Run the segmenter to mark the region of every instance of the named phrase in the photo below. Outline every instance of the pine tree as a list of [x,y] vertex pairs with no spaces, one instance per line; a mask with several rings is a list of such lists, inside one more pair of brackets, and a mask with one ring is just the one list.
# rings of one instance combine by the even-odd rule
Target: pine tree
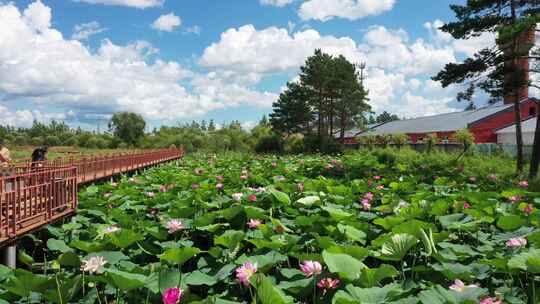
[[211,132],[215,131],[216,129],[215,124],[213,119],[211,119],[208,125],[208,131]]
[[327,107],[327,103],[329,95],[328,85],[331,80],[331,75],[330,71],[332,62],[332,57],[329,55],[324,53],[319,49],[317,49],[314,55],[307,59],[305,65],[301,67],[300,80],[302,86],[308,89],[310,96],[310,102],[315,114],[317,118],[317,135],[320,137],[325,136],[326,132],[328,116]]
[[288,83],[287,88],[280,96],[278,100],[273,105],[273,113],[270,114],[270,123],[273,129],[277,131],[289,134],[298,133],[311,133],[311,123],[314,117],[310,106],[310,94],[306,88],[297,83]]

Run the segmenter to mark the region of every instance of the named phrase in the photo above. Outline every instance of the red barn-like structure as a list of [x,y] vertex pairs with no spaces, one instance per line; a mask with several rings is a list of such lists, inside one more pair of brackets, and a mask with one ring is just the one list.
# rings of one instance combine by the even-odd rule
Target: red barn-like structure
[[[375,135],[408,134],[411,143],[419,143],[430,134],[436,134],[441,141],[451,140],[456,131],[463,129],[467,129],[474,135],[476,143],[497,143],[497,130],[513,125],[515,121],[514,104],[497,104],[474,110],[449,113],[412,119],[408,119],[384,123],[345,139],[345,144],[353,145],[358,144],[357,137]],[[538,111],[537,106],[538,100],[534,98],[526,98],[520,102],[521,112],[521,119],[525,120],[536,116]]]

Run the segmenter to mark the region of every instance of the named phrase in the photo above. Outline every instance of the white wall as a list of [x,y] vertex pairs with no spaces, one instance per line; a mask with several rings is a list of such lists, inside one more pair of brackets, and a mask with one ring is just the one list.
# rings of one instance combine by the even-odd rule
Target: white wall
[[[516,143],[516,137],[515,133],[504,133],[502,134],[497,134],[497,142],[500,144],[511,144],[515,145]],[[524,132],[523,135],[523,141],[524,145],[532,145],[534,141],[534,132]]]

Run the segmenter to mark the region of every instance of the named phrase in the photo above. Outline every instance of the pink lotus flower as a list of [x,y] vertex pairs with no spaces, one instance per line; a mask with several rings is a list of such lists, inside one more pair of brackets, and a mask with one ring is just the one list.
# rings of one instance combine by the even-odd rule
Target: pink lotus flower
[[491,181],[494,182],[496,182],[498,180],[498,176],[495,174],[489,174],[487,178]]
[[340,280],[338,279],[324,278],[325,279],[321,279],[317,284],[317,286],[319,289],[328,290],[332,290],[337,288],[340,283]]
[[191,185],[191,188],[194,190],[198,189],[199,187],[200,189],[200,185],[196,183],[195,183]]
[[240,178],[242,180],[247,180],[248,178],[248,176],[246,175],[241,175]]
[[252,194],[248,196],[248,200],[251,202],[255,202],[257,201],[257,197],[253,194]]
[[479,304],[503,304],[502,300],[501,300],[497,298],[492,298],[488,297],[490,298],[486,298],[480,301]]
[[150,198],[154,198],[155,197],[155,193],[153,192],[148,192],[147,191],[146,196]]
[[529,185],[528,181],[524,180],[522,182],[521,180],[518,184],[519,187],[524,188],[528,188],[529,186]]
[[159,191],[163,193],[168,191],[168,190],[167,186],[163,185],[160,185],[159,190]]
[[277,163],[276,162],[272,162],[271,165],[274,169],[275,168],[277,167]]
[[232,197],[234,201],[240,202],[242,200],[243,194],[244,193],[236,193],[232,194]]
[[182,296],[183,291],[179,288],[169,288],[167,289],[166,289],[162,296],[163,304],[177,304],[179,303]]
[[244,264],[236,269],[236,276],[239,282],[244,285],[244,286],[249,287],[250,283],[249,280],[257,271],[257,263],[245,262]]
[[374,197],[373,193],[369,192],[364,195],[364,199],[366,199],[370,201],[374,198]]
[[527,245],[527,240],[524,238],[520,237],[518,238],[513,238],[509,239],[506,243],[506,246],[509,248],[514,248],[523,247]]
[[225,186],[221,183],[217,183],[219,184],[216,184],[216,189],[218,190],[222,190],[224,187]]
[[176,219],[171,219],[173,220],[169,220],[166,224],[166,228],[168,229],[168,233],[171,234],[172,234],[180,230],[184,229],[184,225],[183,224],[180,220]]
[[530,215],[533,213],[534,209],[532,204],[528,204],[524,209],[525,210],[523,210],[525,214],[529,216]]
[[377,175],[378,176],[374,176],[373,179],[378,181],[382,179],[382,177]]
[[247,224],[247,226],[251,229],[255,229],[262,224],[262,221],[257,219],[250,219]]
[[224,180],[224,177],[220,175],[218,175],[217,177],[216,175],[216,180],[220,182]]
[[514,196],[509,197],[510,202],[512,203],[516,203],[522,200],[522,197],[518,195],[514,195]]
[[315,261],[313,261],[307,260],[309,261],[304,261],[300,266],[301,271],[307,276],[305,277],[310,277],[316,275],[318,275],[322,273],[322,266],[319,262]]
[[297,183],[296,188],[297,186],[297,190],[300,192],[303,192],[305,188],[304,184],[300,182],[301,183]]
[[363,199],[361,202],[364,210],[367,211],[369,211],[371,209],[371,205],[370,200],[366,199]]
[[467,209],[471,208],[471,206],[468,202],[464,202],[463,207],[463,209]]
[[457,279],[456,279],[453,284],[448,288],[450,289],[461,293],[464,292],[466,289],[471,288],[477,288],[478,286],[473,284],[469,285],[465,285],[461,280]]

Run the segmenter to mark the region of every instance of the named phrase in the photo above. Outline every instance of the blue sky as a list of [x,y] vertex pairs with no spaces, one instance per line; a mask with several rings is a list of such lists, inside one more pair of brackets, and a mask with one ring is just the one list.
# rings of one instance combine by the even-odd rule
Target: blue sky
[[456,88],[443,89],[430,79],[446,62],[464,59],[480,48],[493,43],[493,37],[485,35],[472,41],[456,41],[436,28],[453,19],[449,4],[462,4],[464,0],[242,0],[229,1],[209,0],[40,0],[20,0],[9,2],[0,0],[0,28],[5,29],[0,35],[0,119],[14,125],[26,126],[34,119],[42,120],[59,119],[91,129],[97,124],[96,119],[105,119],[114,111],[134,111],[144,115],[152,126],[212,118],[219,123],[239,119],[248,128],[263,115],[271,112],[271,105],[287,81],[293,80],[305,58],[317,47],[333,54],[344,54],[350,61],[368,63],[368,87],[373,109],[377,112],[390,111],[404,117],[421,116],[456,110],[466,106],[455,102]]

